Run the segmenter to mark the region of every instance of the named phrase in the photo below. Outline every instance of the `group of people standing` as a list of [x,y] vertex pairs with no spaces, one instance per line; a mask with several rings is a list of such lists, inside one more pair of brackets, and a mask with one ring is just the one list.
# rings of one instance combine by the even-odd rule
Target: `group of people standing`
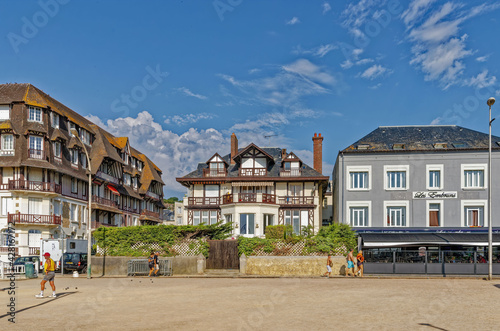
[[[346,277],[349,276],[349,271],[351,271],[354,277],[358,276],[363,277],[364,269],[364,259],[361,249],[358,253],[354,258],[354,249],[351,249],[348,254],[346,258],[347,264],[345,275]],[[331,258],[331,254],[329,254],[327,260],[327,272],[322,276],[330,278],[332,271],[333,262]]]

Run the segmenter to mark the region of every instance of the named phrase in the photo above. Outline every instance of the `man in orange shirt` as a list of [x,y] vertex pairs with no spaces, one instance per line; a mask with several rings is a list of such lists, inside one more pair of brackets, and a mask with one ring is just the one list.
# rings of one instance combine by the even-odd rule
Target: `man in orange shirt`
[[48,252],[44,254],[45,260],[46,260],[44,266],[45,274],[43,279],[41,282],[41,290],[40,294],[34,296],[38,298],[43,298],[44,296],[44,291],[46,282],[49,281],[49,283],[53,291],[53,295],[48,297],[56,297],[56,290],[54,282],[55,274],[55,263],[50,257],[50,252],[49,254]]

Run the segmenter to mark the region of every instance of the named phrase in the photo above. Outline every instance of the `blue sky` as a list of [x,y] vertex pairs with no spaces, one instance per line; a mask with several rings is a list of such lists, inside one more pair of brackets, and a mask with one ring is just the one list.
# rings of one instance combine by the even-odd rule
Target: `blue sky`
[[[307,163],[312,165],[312,136],[316,131],[326,137],[323,143],[324,175],[330,175],[338,152],[381,125],[457,124],[483,132],[488,131],[488,96],[500,97],[499,68],[493,64],[499,62],[500,1],[434,1],[430,0],[294,1],[259,1],[237,0],[195,1],[97,1],[42,0],[38,1],[0,1],[0,33],[1,37],[0,70],[2,83],[24,82],[31,83],[118,136],[129,136],[133,146],[144,152],[163,169],[167,196],[183,196],[185,191],[174,179],[194,170],[198,162],[204,162],[214,153],[226,154],[230,152],[229,137],[233,131],[237,134],[241,147],[253,142],[261,146],[283,147],[293,151]],[[493,134],[500,135],[500,127],[493,125]]]

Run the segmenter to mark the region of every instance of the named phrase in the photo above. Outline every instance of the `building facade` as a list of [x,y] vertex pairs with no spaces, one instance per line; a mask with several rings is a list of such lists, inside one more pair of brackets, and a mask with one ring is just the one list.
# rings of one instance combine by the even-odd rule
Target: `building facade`
[[[22,255],[34,254],[40,248],[40,239],[55,238],[69,238],[86,239],[86,231],[88,224],[88,195],[91,194],[92,208],[92,228],[103,226],[123,226],[159,223],[163,205],[163,183],[160,169],[143,154],[130,146],[127,137],[115,137],[37,88],[29,84],[2,84],[0,88],[0,226],[2,233],[1,257],[5,261],[7,252],[6,234],[8,222],[14,222],[17,254]],[[89,167],[92,175],[92,186],[89,194],[88,179]],[[89,152],[90,166],[87,161],[85,149]],[[76,129],[79,137],[73,135],[71,129]]]
[[231,135],[231,153],[221,157],[217,152],[205,163],[200,163],[196,170],[176,180],[189,189],[184,201],[184,219],[187,224],[194,225],[202,223],[213,224],[221,220],[234,223],[234,236],[264,236],[266,226],[282,224],[292,225],[295,233],[300,233],[304,226],[309,226],[317,233],[322,222],[322,209],[323,195],[327,188],[328,177],[321,175],[321,153],[323,137],[317,135],[313,138],[314,144],[314,169],[303,163],[294,153],[278,148],[263,148],[251,144],[239,150],[236,134]]
[[[343,150],[339,152],[333,172],[333,201],[334,221],[351,225],[360,235],[364,249],[372,247],[437,247],[451,249],[460,249],[471,246],[483,248],[487,244],[488,208],[492,208],[493,227],[497,234],[500,225],[500,221],[496,215],[500,193],[500,177],[493,176],[492,194],[494,198],[492,206],[488,206],[488,135],[457,126],[400,126],[396,127],[380,127]],[[500,138],[493,136],[493,175],[500,172]],[[499,239],[495,233],[495,241]]]

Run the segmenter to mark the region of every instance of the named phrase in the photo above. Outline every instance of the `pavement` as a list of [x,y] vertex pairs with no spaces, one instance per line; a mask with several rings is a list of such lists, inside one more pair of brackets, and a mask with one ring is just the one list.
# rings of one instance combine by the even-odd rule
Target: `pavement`
[[[38,299],[33,296],[39,292],[40,279],[22,280],[16,281],[15,295],[8,295],[8,281],[0,282],[4,311],[0,313],[0,330],[46,330],[50,329],[75,330],[142,330],[152,328],[171,330],[328,330],[336,329],[392,330],[498,330],[500,322],[497,305],[500,300],[500,280],[489,281],[473,278],[450,279],[446,278],[380,278],[376,277],[354,278],[337,277],[333,278],[277,278],[168,277],[150,278],[146,277],[92,278],[56,277],[58,297]],[[12,317],[4,313],[12,297],[15,303],[15,325],[7,320]],[[46,296],[52,292],[46,289]]]

